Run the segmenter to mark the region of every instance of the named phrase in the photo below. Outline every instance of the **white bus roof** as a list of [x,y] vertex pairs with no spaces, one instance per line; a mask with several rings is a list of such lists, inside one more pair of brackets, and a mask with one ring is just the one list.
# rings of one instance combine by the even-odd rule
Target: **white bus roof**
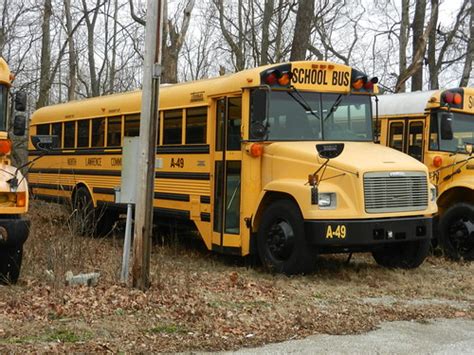
[[[437,91],[433,90],[434,91],[420,91],[405,93],[393,94],[379,95],[378,112],[379,116],[396,115],[405,115],[420,114],[424,113],[429,100]],[[375,114],[375,103],[373,99],[373,111]]]

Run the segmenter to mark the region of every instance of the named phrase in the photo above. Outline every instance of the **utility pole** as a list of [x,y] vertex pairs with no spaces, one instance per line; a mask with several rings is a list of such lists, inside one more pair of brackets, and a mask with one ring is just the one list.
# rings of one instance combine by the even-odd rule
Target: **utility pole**
[[159,89],[161,70],[161,53],[162,19],[163,9],[161,0],[147,0],[147,7],[144,68],[143,75],[143,86],[141,107],[139,161],[138,171],[137,186],[133,251],[133,287],[144,290],[148,288],[150,283],[149,276],[153,219],[153,203],[155,172],[156,142],[156,136],[159,125],[158,103],[159,99]]

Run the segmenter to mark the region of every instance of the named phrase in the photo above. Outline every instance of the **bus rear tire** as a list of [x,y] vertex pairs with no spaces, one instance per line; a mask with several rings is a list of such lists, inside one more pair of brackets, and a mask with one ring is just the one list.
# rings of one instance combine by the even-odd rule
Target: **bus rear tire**
[[474,259],[474,205],[467,203],[458,203],[448,209],[441,217],[439,228],[439,240],[441,248],[446,256],[453,260],[460,260],[462,257],[464,260],[473,261]]
[[4,248],[0,249],[0,284],[16,284],[19,278],[22,261],[23,251],[23,247],[16,247]]
[[431,242],[430,238],[425,240],[404,242],[386,245],[381,249],[374,250],[372,253],[373,257],[378,265],[389,268],[414,269],[420,266],[428,255],[430,250]]
[[73,198],[73,209],[74,207],[73,216],[73,230],[77,232],[80,235],[95,235],[96,224],[95,211],[91,195],[86,187],[82,186],[75,191]]
[[308,273],[314,270],[316,254],[311,246],[307,244],[305,237],[304,226],[304,222],[299,209],[292,201],[286,200],[280,200],[271,204],[263,214],[257,235],[257,245],[258,251],[262,264],[268,269],[275,272],[290,275],[304,273]]

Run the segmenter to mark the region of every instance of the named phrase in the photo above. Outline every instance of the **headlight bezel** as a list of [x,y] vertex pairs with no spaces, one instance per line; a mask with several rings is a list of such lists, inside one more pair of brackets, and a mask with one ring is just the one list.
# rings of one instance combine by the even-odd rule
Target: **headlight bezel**
[[320,209],[327,209],[325,210],[332,209],[336,209],[337,207],[337,194],[334,192],[319,192],[318,195],[318,205]]

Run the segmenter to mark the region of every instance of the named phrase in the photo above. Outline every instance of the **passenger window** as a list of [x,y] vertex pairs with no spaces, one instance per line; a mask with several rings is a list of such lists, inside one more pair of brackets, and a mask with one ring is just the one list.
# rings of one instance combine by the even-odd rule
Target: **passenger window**
[[182,110],[172,110],[168,111],[164,111],[163,122],[163,145],[170,144],[182,144]]
[[52,135],[58,137],[59,147],[63,146],[62,145],[62,123],[56,123],[52,124]]
[[65,122],[64,125],[64,148],[74,148],[75,146],[75,136],[76,122]]
[[39,124],[41,125],[37,125],[37,135],[49,135],[50,133],[50,125],[48,124]]
[[118,116],[120,117],[109,117],[107,120],[107,147],[119,147],[121,144],[121,139],[122,117]]
[[92,135],[91,146],[94,147],[104,147],[105,139],[105,118],[95,118],[97,119],[92,119]]
[[132,114],[134,115],[129,115],[125,116],[124,131],[124,136],[131,137],[139,136],[140,118],[140,114]]
[[89,124],[90,120],[82,120],[78,121],[78,128],[77,147],[85,148],[83,147],[89,147],[89,132],[90,134]]
[[207,107],[200,107],[198,108],[192,108],[186,110],[186,144],[206,144],[207,122]]

